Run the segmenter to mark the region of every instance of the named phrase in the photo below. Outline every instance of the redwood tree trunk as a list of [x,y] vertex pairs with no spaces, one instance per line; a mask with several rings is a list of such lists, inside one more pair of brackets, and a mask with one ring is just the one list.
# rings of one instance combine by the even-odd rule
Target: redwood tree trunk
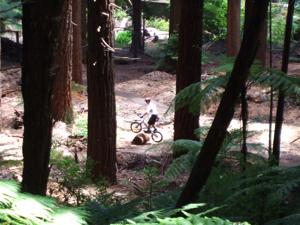
[[227,129],[234,115],[236,101],[237,101],[241,91],[246,82],[249,70],[254,60],[259,42],[259,34],[261,30],[267,13],[268,5],[269,0],[255,0],[253,7],[253,13],[249,19],[249,23],[246,24],[243,39],[240,50],[235,62],[231,76],[218,108],[216,115],[202,148],[197,158],[186,185],[178,201],[176,206],[180,207],[197,199],[197,195],[201,190],[205,184],[210,174],[216,157],[222,145],[224,139],[226,135]]
[[78,84],[82,84],[83,83],[82,76],[82,45],[81,34],[82,36],[81,29],[81,11],[82,9],[81,4],[81,0],[73,0],[72,5],[72,11],[73,31],[73,41],[72,62],[72,80]]
[[46,195],[47,183],[49,172],[49,160],[51,143],[52,123],[51,104],[53,80],[57,74],[60,65],[55,59],[55,53],[58,49],[57,43],[63,11],[63,6],[67,1],[55,0],[47,1],[37,0],[33,2],[23,1],[23,52],[22,75],[22,92],[24,103],[24,122],[23,159],[24,165],[23,170],[22,191],[35,194]]
[[111,25],[111,17],[112,17],[109,5],[109,0],[98,0],[95,2],[92,0],[88,0],[88,65],[87,69],[88,87],[88,147],[87,154],[88,158],[92,160],[92,174],[94,179],[103,177],[112,183],[116,182],[116,169],[115,165],[116,161],[116,118],[115,105],[114,82],[114,74],[112,68],[112,55],[110,47],[108,46],[112,44],[111,36],[112,34]]
[[60,64],[57,75],[55,76],[53,88],[52,105],[52,116],[55,121],[60,121],[58,120],[69,122],[72,118],[71,92],[72,63],[72,0],[65,0],[61,24],[58,42],[58,51],[54,53],[58,64]]
[[169,34],[171,37],[171,34],[177,33],[179,32],[179,28],[181,12],[181,4],[182,6],[181,0],[171,0],[170,3],[170,17],[169,22]]
[[[201,75],[202,34],[203,0],[187,0],[182,6],[179,39],[178,64],[176,78],[176,93],[193,83],[200,81]],[[188,112],[188,108],[185,107],[175,111],[174,132],[174,140],[181,139],[187,139],[196,140],[197,138],[193,131],[199,127],[199,113],[196,115]]]
[[142,20],[141,16],[142,16],[141,12],[142,12],[141,0],[132,0],[132,8],[133,6],[132,19],[133,29],[132,38],[131,51],[133,55],[133,57],[137,57],[139,49],[140,50],[142,50],[142,31],[141,33],[142,25]]
[[[279,93],[277,107],[274,136],[273,149],[273,161],[275,165],[279,165],[280,155],[280,154],[281,132],[282,128],[284,112],[284,103],[285,99],[284,92],[280,91]],[[282,60],[282,66],[281,70],[285,73],[289,72],[288,71],[289,58],[290,48],[291,36],[294,10],[295,0],[289,0],[288,11],[286,22],[285,35],[284,42],[284,46]]]
[[228,0],[228,7],[227,26],[227,55],[232,57],[236,56],[239,50],[240,46],[240,24],[241,4],[241,0]]

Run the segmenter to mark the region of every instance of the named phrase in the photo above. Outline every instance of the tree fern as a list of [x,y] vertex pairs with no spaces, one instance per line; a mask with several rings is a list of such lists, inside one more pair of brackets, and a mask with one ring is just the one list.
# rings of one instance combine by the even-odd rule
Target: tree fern
[[242,214],[248,213],[253,219],[255,221],[260,223],[265,222],[273,218],[278,218],[279,216],[286,215],[300,211],[300,204],[296,206],[292,204],[294,200],[296,201],[300,200],[294,196],[288,201],[288,197],[295,192],[292,192],[300,187],[300,167],[286,168],[277,168],[272,168],[251,176],[245,174],[244,177],[247,177],[238,182],[232,191],[233,193],[226,201],[230,206],[231,208],[240,209],[239,213],[243,212]]
[[264,72],[259,74],[253,74],[250,78],[251,80],[260,85],[268,86],[272,86],[274,90],[279,90],[284,91],[286,95],[300,95],[300,78],[296,77],[288,76],[283,72],[273,69],[269,69]]
[[[175,141],[172,146],[173,155],[180,157],[174,159],[172,163],[168,168],[165,173],[165,178],[168,182],[174,180],[179,176],[189,171],[192,167],[194,163],[198,153],[200,152],[202,145],[202,141],[197,141],[181,139]],[[230,154],[229,150],[238,148],[240,147],[240,143],[242,139],[242,132],[238,129],[228,132],[226,137],[222,146],[218,159],[218,161],[221,161]],[[199,134],[205,132],[206,128],[200,128],[195,131]],[[255,147],[262,146],[261,144],[255,144]],[[255,134],[255,132],[250,132],[249,135]],[[253,143],[248,143],[249,146],[253,146]],[[230,156],[234,157],[237,155],[233,154]]]

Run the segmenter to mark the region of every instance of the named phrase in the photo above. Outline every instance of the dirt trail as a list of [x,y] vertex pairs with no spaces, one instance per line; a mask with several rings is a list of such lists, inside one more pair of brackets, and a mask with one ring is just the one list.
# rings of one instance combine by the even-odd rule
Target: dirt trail
[[[123,153],[146,154],[161,154],[151,150],[155,148],[161,149],[168,148],[170,145],[154,145],[155,143],[151,141],[148,145],[142,146],[135,146],[131,145],[131,141],[136,134],[130,132],[130,122],[136,118],[135,112],[144,112],[146,108],[144,97],[151,97],[156,104],[160,113],[161,123],[166,125],[158,125],[158,129],[162,132],[166,141],[171,141],[173,133],[172,114],[166,116],[163,113],[167,110],[175,95],[175,76],[164,72],[155,71],[155,65],[152,59],[146,56],[142,56],[140,60],[124,65],[115,65],[116,81],[115,89],[116,93],[117,117],[118,130],[117,133],[119,155]],[[16,92],[6,95],[2,99],[1,113],[3,128],[0,134],[0,159],[22,159],[22,129],[18,130],[10,128],[11,124],[14,119],[14,109],[22,110],[22,102],[19,88]],[[287,123],[283,126],[282,141],[282,158],[281,163],[284,165],[293,165],[300,164],[300,152],[298,152],[300,145],[300,140],[295,141],[300,135],[299,106],[291,106],[287,107],[285,119]],[[268,101],[261,102],[250,102],[250,115],[249,130],[258,130],[260,133],[250,138],[250,141],[263,143],[265,148],[267,148],[268,136],[267,113],[268,115]],[[77,112],[87,110],[87,102],[86,95],[76,93],[73,97],[73,104]],[[20,69],[15,69],[3,73],[0,79],[8,78],[17,85],[20,80]],[[200,121],[202,125],[209,125],[212,121],[216,105],[204,115],[201,117]],[[60,124],[54,128],[54,133],[58,133],[57,138],[64,138],[68,132],[67,127]],[[240,128],[241,125],[238,119],[234,119],[231,124],[231,128]],[[295,74],[300,74],[299,64],[296,64],[290,68]],[[259,91],[255,89],[249,91],[252,93]],[[264,150],[263,155],[266,155],[266,150]],[[240,117],[237,112],[236,118]],[[126,56],[123,51],[121,55]]]

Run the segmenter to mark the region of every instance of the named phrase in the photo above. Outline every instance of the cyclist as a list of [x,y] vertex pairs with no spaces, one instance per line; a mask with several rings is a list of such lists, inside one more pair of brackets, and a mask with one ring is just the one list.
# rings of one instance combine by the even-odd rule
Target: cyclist
[[152,101],[151,103],[151,99],[147,97],[146,99],[145,97],[145,101],[147,104],[147,112],[146,111],[143,115],[144,117],[147,113],[149,115],[148,125],[148,129],[143,131],[146,133],[151,133],[150,128],[153,127],[155,129],[154,125],[158,118],[158,112],[156,106]]

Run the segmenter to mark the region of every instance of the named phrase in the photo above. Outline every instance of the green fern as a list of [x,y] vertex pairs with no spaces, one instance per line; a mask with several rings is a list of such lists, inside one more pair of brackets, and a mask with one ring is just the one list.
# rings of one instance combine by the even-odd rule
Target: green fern
[[[154,211],[146,212],[136,217],[115,223],[113,225],[129,224],[144,225],[173,225],[178,224],[182,225],[187,224],[187,225],[194,224],[200,225],[201,224],[214,224],[233,225],[237,224],[242,225],[251,225],[246,222],[237,222],[239,223],[230,222],[229,220],[216,217],[208,217],[204,215],[218,209],[218,207],[213,209],[198,213],[199,214],[192,214],[186,211],[191,210],[195,210],[200,211],[198,210],[206,205],[199,203],[197,204],[191,204],[184,207],[180,209],[166,209]],[[183,214],[183,216],[174,216],[179,213]]]
[[87,214],[83,208],[63,208],[57,205],[54,199],[49,198],[35,195],[31,195],[26,193],[19,193],[19,186],[16,182],[10,181],[0,181],[0,224],[37,225],[47,224],[56,225],[66,224],[75,225],[81,225],[86,224],[85,220],[87,216]]
[[262,73],[254,74],[250,77],[251,80],[260,85],[269,86],[273,86],[271,87],[275,90],[279,90],[284,91],[286,95],[300,95],[300,78],[296,77],[288,76],[284,73],[280,71],[273,69],[269,69]]
[[235,213],[245,214],[245,213],[252,217],[253,221],[260,224],[283,215],[287,216],[292,213],[299,212],[300,210],[300,204],[295,205],[291,203],[300,200],[296,198],[299,195],[293,196],[291,200],[289,198],[300,186],[300,167],[284,168],[275,167],[266,170],[258,174],[252,175],[250,176],[246,175],[247,178],[241,179],[232,190],[233,194],[225,201],[231,206],[229,207],[241,210]]
[[[165,173],[165,177],[166,181],[171,181],[175,180],[179,176],[180,176],[184,173],[190,171],[197,157],[197,156],[201,149],[203,142],[201,141],[197,141],[182,139],[174,141],[171,147],[174,156],[179,158],[174,159],[172,163],[168,168]],[[227,134],[222,146],[220,153],[218,157],[218,161],[221,161],[228,156],[235,157],[239,160],[240,154],[232,154],[229,150],[240,148],[240,144],[243,136],[241,130],[237,129],[231,131]],[[262,144],[247,143],[248,147],[253,147],[254,145],[256,149],[262,148]],[[207,129],[205,127],[197,129],[196,133],[205,133]],[[249,132],[248,136],[251,136],[255,134],[255,132]]]

